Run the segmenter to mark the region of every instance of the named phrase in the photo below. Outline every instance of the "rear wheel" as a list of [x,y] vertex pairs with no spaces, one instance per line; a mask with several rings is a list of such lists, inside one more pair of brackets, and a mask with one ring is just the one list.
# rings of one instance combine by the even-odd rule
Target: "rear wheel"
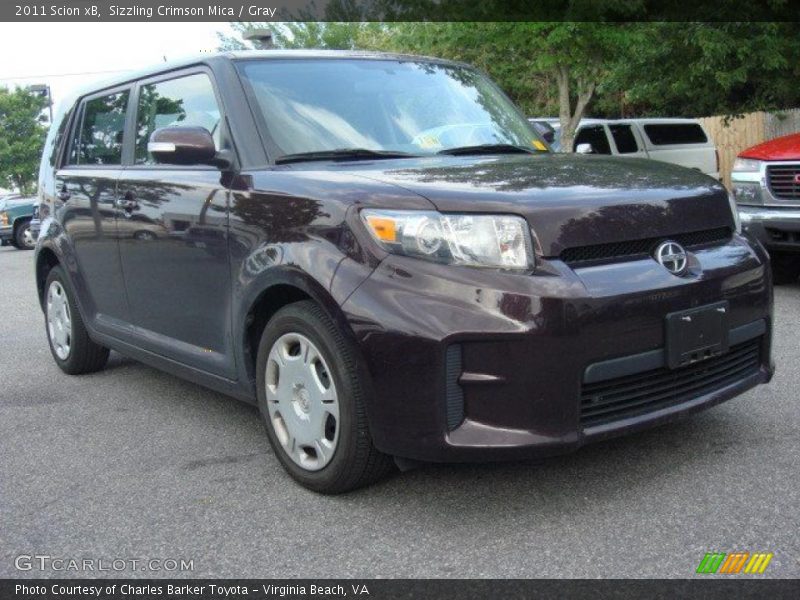
[[311,301],[302,301],[288,306],[277,312],[266,326],[260,342],[257,363],[258,400],[269,440],[277,457],[290,475],[307,488],[324,493],[341,493],[372,483],[392,470],[393,462],[390,457],[379,452],[372,444],[364,406],[363,371],[351,342],[345,339],[335,324],[317,304]]
[[774,285],[779,285],[795,283],[800,275],[800,255],[784,254],[776,254],[771,257],[773,280]]
[[52,268],[48,275],[45,286],[45,318],[49,344],[54,360],[64,372],[75,375],[97,371],[105,367],[109,354],[109,350],[93,342],[89,337],[62,269],[57,266]]
[[33,236],[30,225],[30,221],[26,220],[17,226],[14,238],[15,246],[21,250],[30,250],[34,248],[36,244],[36,241]]

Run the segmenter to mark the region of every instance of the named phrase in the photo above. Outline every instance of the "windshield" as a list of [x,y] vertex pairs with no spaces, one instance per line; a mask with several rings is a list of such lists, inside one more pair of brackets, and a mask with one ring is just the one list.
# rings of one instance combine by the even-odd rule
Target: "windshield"
[[460,147],[498,144],[518,146],[534,151],[546,151],[546,147],[527,121],[491,82],[474,70],[454,65],[401,60],[326,59],[270,60],[240,62],[241,73],[250,84],[272,141],[280,156],[356,148],[384,152],[399,152],[422,155]]

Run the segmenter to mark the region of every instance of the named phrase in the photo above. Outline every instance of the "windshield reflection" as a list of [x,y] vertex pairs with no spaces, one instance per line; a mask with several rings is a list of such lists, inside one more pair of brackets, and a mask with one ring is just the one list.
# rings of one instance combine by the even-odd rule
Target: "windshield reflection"
[[434,153],[452,148],[492,144],[507,144],[541,151],[547,149],[529,123],[497,87],[477,71],[463,66],[435,62],[376,59],[330,60],[322,59],[285,60],[243,61],[239,68],[252,89],[271,139],[280,155],[358,148],[379,151],[398,151],[417,155]]

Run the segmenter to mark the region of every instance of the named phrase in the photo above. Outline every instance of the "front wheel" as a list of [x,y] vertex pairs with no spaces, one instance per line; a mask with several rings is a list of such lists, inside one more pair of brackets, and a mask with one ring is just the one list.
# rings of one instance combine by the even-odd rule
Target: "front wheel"
[[288,306],[277,312],[267,325],[262,335],[257,358],[257,381],[259,405],[271,446],[283,466],[292,477],[307,488],[324,493],[340,493],[364,486],[381,478],[393,468],[393,460],[373,447],[364,406],[363,368],[352,345],[323,310],[313,301],[302,301]]
[[45,286],[45,319],[49,345],[54,359],[63,372],[74,375],[93,372],[102,369],[106,364],[109,354],[108,349],[93,342],[90,338],[77,307],[65,275],[61,267],[56,266],[52,268],[48,275]]
[[15,233],[15,245],[17,249],[24,250],[30,250],[34,248],[36,244],[36,240],[33,235],[30,225],[30,221],[26,221],[17,226]]

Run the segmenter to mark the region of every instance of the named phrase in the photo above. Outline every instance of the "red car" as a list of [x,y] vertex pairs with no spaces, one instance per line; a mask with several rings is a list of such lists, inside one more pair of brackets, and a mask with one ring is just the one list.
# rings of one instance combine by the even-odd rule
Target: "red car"
[[742,223],[744,229],[762,242],[771,255],[775,283],[789,283],[797,280],[800,275],[800,133],[777,138],[749,148],[739,154],[733,168],[732,181]]

